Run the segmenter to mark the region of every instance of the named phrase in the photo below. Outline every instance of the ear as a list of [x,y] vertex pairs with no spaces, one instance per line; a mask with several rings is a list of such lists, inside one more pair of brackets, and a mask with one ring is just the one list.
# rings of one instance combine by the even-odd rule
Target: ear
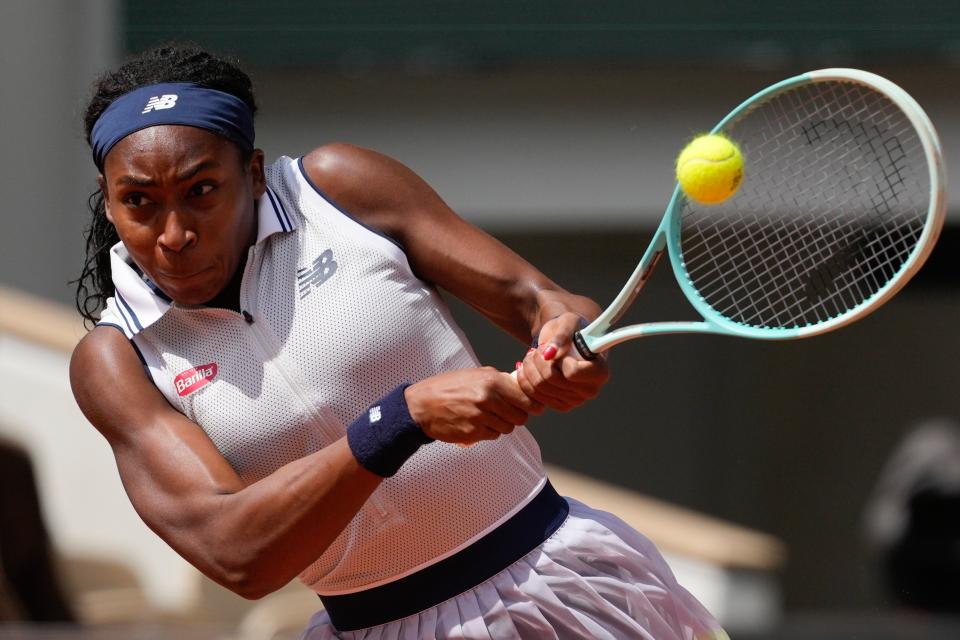
[[266,190],[266,182],[264,170],[264,152],[260,149],[255,149],[252,153],[248,168],[250,173],[251,182],[253,194],[255,199],[262,197]]
[[106,181],[102,173],[97,175],[97,183],[103,197],[105,215],[107,219],[111,224],[115,224],[110,211],[110,199]]

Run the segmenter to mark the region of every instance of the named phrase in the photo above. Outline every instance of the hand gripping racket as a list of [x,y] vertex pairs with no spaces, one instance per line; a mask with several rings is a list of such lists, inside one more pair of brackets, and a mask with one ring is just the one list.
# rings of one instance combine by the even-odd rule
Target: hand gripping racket
[[[733,110],[712,130],[738,142],[744,157],[743,181],[737,194],[719,205],[701,205],[685,197],[677,185],[652,241],[622,291],[596,320],[574,336],[580,354],[587,359],[625,340],[674,332],[722,334],[762,339],[795,339],[829,332],[863,317],[889,300],[915,274],[930,253],[944,221],[946,203],[945,172],[938,136],[927,116],[911,96],[890,81],[867,72],[850,69],[822,69],[787,79],[758,93]],[[666,251],[680,287],[703,321],[659,322],[612,328],[633,301]]]

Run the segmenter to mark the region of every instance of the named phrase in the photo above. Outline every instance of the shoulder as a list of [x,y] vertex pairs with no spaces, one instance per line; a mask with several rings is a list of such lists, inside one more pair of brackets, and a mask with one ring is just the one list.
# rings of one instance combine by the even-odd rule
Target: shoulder
[[335,202],[363,222],[397,239],[410,215],[424,209],[425,204],[439,200],[438,196],[417,174],[397,160],[376,151],[345,143],[331,143],[315,149],[302,158],[303,168],[309,179]]
[[388,156],[373,150],[350,144],[337,142],[320,146],[303,157],[303,166],[310,179],[316,182],[332,195],[353,195],[362,186],[377,191],[378,186],[398,180],[402,180],[405,175],[413,173],[399,162]]
[[100,364],[108,365],[115,364],[114,360],[123,359],[127,354],[135,357],[133,348],[125,335],[119,330],[112,326],[98,325],[86,334],[78,343],[73,351],[71,359],[71,374],[74,368],[83,368]]
[[131,343],[121,331],[109,326],[98,326],[81,339],[73,351],[70,363],[70,380],[72,391],[79,406],[90,422],[102,431],[111,423],[110,414],[123,405],[136,401],[136,397],[150,386],[138,357]]

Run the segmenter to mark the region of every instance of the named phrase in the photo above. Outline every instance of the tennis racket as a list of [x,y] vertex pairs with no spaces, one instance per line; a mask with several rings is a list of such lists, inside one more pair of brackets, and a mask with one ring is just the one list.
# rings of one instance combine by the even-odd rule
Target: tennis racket
[[[946,204],[945,171],[938,136],[926,114],[911,96],[890,81],[871,73],[850,69],[826,69],[803,74],[770,86],[739,105],[712,130],[738,142],[744,157],[743,183],[733,197],[717,205],[701,205],[685,197],[678,184],[651,242],[623,289],[600,316],[574,336],[577,349],[587,360],[621,342],[647,336],[676,333],[720,334],[774,340],[802,338],[832,331],[865,316],[889,300],[916,273],[932,250],[944,221]],[[664,252],[668,255],[678,284],[703,321],[657,322],[612,328],[640,292]]]

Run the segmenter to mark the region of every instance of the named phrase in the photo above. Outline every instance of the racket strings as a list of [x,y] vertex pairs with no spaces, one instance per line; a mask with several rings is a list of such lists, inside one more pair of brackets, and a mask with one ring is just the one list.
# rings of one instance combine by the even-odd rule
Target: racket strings
[[922,145],[908,118],[888,98],[864,86],[839,82],[822,82],[785,91],[748,111],[724,130],[740,144],[745,156],[744,182],[739,193],[727,202],[709,207],[686,201],[679,217],[682,260],[690,283],[713,310],[738,323],[760,327],[802,327],[823,322],[852,310],[879,292],[909,260],[922,233],[928,207],[929,185]]
[[[740,298],[746,298],[746,304],[741,304],[741,322],[760,325],[764,311],[776,303],[774,295],[777,291],[787,291],[782,302],[787,306],[783,313],[789,313],[792,307],[805,308],[816,287],[825,288],[827,275],[835,278],[839,288],[833,293],[824,295],[820,306],[809,309],[817,322],[824,321],[848,310],[877,290],[897,272],[889,268],[892,262],[904,263],[914,244],[908,245],[899,261],[892,255],[877,268],[889,271],[886,277],[878,280],[873,270],[862,271],[860,278],[852,279],[848,272],[830,273],[830,255],[825,253],[825,248],[840,243],[851,244],[851,238],[857,230],[844,234],[839,228],[825,234],[822,227],[816,227],[805,234],[806,245],[798,246],[796,242],[780,247],[780,259],[773,250],[760,251],[757,257],[766,269],[766,275],[778,276],[787,286],[758,288],[762,274],[756,269],[748,280],[737,274],[738,288],[729,287],[730,277],[701,285],[701,291],[708,299],[712,298],[714,307],[730,316]],[[749,228],[740,234],[740,253],[730,255],[730,263],[762,243]],[[812,272],[799,269],[798,265],[812,261],[822,265],[820,270]],[[796,284],[802,278],[806,278],[805,297],[798,298]],[[830,307],[843,293],[853,296],[844,305]],[[885,246],[883,237],[863,245],[864,251],[878,245]],[[780,322],[782,326],[796,326],[797,317]],[[718,283],[725,288],[723,295],[711,289],[711,285]],[[813,244],[810,237],[814,231],[819,231],[819,242]],[[757,302],[758,289],[763,299]],[[804,256],[801,249],[811,249]],[[748,315],[747,311],[754,311],[754,315]],[[727,300],[733,304],[724,305]]]
[[[838,237],[836,229],[829,240],[823,232],[823,227],[817,227],[806,233],[806,243],[801,246],[796,243],[782,247],[779,260],[771,264],[767,256],[776,258],[776,254],[769,250],[761,250],[757,257],[767,268],[768,274],[775,268],[780,271],[776,273],[790,284],[810,274],[797,268],[798,264],[811,261],[827,263],[829,256],[824,254],[824,247],[841,242],[849,242],[856,229]],[[901,233],[900,242],[889,246],[880,238],[866,243],[863,248],[875,251],[887,251],[887,257],[878,267],[887,277],[879,281],[872,270],[864,271],[861,278],[851,280],[848,273],[837,274],[837,278],[846,286],[824,298],[824,306],[843,293],[850,293],[855,301],[864,300],[897,273],[891,269],[891,263],[905,261],[920,234],[907,237]],[[747,307],[760,312],[773,303],[769,293],[764,294],[765,306],[755,303],[751,294],[760,276],[755,272],[750,280],[744,280],[742,275],[737,276],[739,287],[733,290],[729,286],[729,279],[717,278],[701,285],[701,293],[714,301],[716,309],[730,310],[723,303],[728,299],[736,299],[738,293],[743,292],[752,303]],[[755,247],[761,244],[749,228],[739,235],[738,252],[729,254],[729,262],[733,263]],[[796,297],[792,287],[783,303],[801,308],[806,300]],[[816,315],[818,321],[825,321],[849,307],[842,306],[831,310],[828,315]],[[890,251],[899,244],[903,254],[900,260]],[[810,242],[809,235],[814,232],[819,232],[819,243]],[[754,324],[757,319],[754,315],[744,319]],[[800,249],[811,249],[807,255],[800,255]],[[724,272],[718,265],[714,262],[715,272]],[[723,293],[718,292],[714,285],[726,288]],[[792,326],[788,321],[784,326]],[[819,309],[812,309],[815,314]],[[868,285],[861,287],[861,283]]]

